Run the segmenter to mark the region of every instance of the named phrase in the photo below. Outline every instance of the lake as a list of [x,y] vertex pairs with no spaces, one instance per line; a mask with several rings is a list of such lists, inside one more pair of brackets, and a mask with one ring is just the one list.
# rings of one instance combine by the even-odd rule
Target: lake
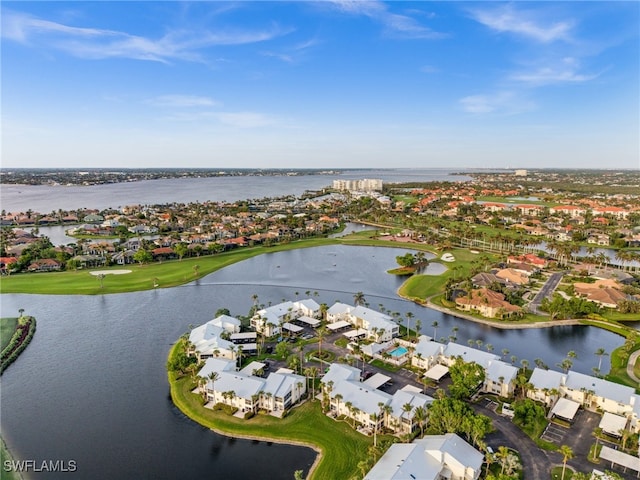
[[252,176],[196,178],[177,178],[86,186],[36,185],[38,186],[4,184],[0,186],[0,203],[7,212],[25,212],[29,209],[42,213],[48,213],[59,210],[75,210],[81,208],[99,209],[114,208],[136,204],[145,205],[215,201],[232,202],[249,198],[255,199],[288,195],[300,195],[307,190],[318,190],[332,185],[333,179],[348,179],[379,178],[386,182],[466,181],[472,178],[464,175],[452,175],[452,169],[383,169],[381,170],[350,170],[338,175]]
[[[307,472],[316,455],[308,448],[232,439],[215,434],[185,418],[171,403],[165,368],[166,356],[173,342],[192,325],[199,325],[211,319],[218,308],[228,308],[233,315],[245,315],[251,309],[253,293],[258,295],[260,304],[288,299],[305,298],[307,289],[319,303],[353,302],[353,294],[361,290],[373,309],[381,304],[391,311],[413,312],[426,335],[449,336],[456,325],[459,344],[474,338],[493,345],[496,354],[507,348],[520,359],[541,358],[553,368],[571,349],[579,353],[573,369],[589,374],[599,359],[593,354],[600,346],[608,352],[622,343],[621,337],[592,327],[578,326],[523,330],[500,330],[466,321],[401,300],[395,294],[403,279],[385,273],[396,266],[395,256],[405,253],[405,249],[339,246],[329,246],[260,255],[211,274],[196,282],[179,287],[126,294],[91,296],[2,295],[1,316],[16,316],[19,308],[38,319],[38,329],[31,344],[1,378],[2,434],[18,459],[51,460],[76,460],[81,478],[102,479],[124,478],[153,479],[225,478],[292,479],[295,469]],[[68,474],[40,473],[29,478],[68,478]],[[608,370],[608,357],[603,358],[602,370]]]

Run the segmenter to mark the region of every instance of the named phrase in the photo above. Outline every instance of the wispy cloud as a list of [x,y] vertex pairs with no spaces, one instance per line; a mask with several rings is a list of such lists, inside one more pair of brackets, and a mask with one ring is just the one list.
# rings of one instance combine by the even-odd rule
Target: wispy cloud
[[438,68],[432,65],[425,65],[420,68],[420,70],[421,72],[429,74],[439,73],[441,70]]
[[4,11],[2,21],[2,37],[28,45],[59,50],[76,57],[90,59],[125,58],[163,62],[167,63],[174,60],[191,61],[203,61],[199,50],[209,47],[224,45],[238,45],[262,42],[287,34],[290,30],[274,26],[261,30],[248,31],[244,30],[227,30],[221,31],[200,30],[196,31],[188,29],[171,31],[158,38],[149,38],[119,31],[84,27],[76,27],[38,18],[20,12]]
[[226,111],[204,110],[182,110],[173,112],[169,115],[161,117],[161,120],[173,122],[188,123],[193,123],[200,126],[208,124],[219,124],[239,128],[258,128],[271,126],[282,125],[282,120],[276,116],[264,113],[251,111]]
[[540,18],[542,14],[538,12],[530,10],[519,10],[510,4],[488,9],[474,9],[470,11],[471,17],[478,22],[496,31],[503,33],[511,33],[529,38],[544,43],[548,43],[560,40],[570,40],[570,35],[575,23],[573,20],[553,21],[546,21]]
[[474,114],[502,114],[511,115],[521,113],[535,109],[535,104],[516,93],[511,91],[502,91],[490,94],[482,94],[467,96],[460,99],[459,104],[464,111]]
[[533,87],[556,84],[571,83],[573,84],[587,82],[598,77],[601,73],[591,74],[580,73],[581,65],[579,59],[572,57],[564,57],[560,61],[550,62],[552,65],[547,65],[535,67],[527,71],[520,71],[512,73],[508,78],[509,80]]
[[316,39],[311,39],[296,44],[278,51],[268,50],[260,52],[262,56],[268,57],[272,57],[287,63],[294,63],[298,62],[305,57],[307,51],[319,44],[321,42]]
[[446,37],[447,35],[433,30],[420,24],[416,19],[410,16],[391,12],[385,4],[379,1],[347,0],[330,0],[330,3],[339,10],[348,14],[365,16],[383,25],[387,34],[397,37],[409,38],[437,39]]
[[164,95],[155,97],[147,100],[146,103],[159,107],[179,108],[202,107],[210,107],[218,105],[219,103],[208,97],[189,95],[182,95],[177,94],[173,95]]

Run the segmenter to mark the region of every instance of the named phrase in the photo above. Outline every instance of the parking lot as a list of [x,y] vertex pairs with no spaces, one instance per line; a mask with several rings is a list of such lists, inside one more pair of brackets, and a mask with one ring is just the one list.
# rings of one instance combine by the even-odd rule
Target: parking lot
[[540,438],[547,441],[560,445],[564,443],[563,441],[569,429],[553,423],[549,423]]

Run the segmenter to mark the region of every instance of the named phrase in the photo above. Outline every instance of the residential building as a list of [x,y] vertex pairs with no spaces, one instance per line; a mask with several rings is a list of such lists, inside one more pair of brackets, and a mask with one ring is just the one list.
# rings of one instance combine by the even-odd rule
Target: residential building
[[402,479],[439,480],[443,479],[454,480],[475,480],[479,478],[485,456],[453,432],[442,435],[427,436],[408,444],[393,444],[374,466],[365,476],[364,480],[398,480]]

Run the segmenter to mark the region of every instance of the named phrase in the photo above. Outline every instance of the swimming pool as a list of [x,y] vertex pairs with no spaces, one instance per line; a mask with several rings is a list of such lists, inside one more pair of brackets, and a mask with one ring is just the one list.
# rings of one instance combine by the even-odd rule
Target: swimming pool
[[400,347],[397,347],[393,350],[389,352],[391,356],[396,357],[400,357],[408,353],[408,349],[402,346],[398,346]]

